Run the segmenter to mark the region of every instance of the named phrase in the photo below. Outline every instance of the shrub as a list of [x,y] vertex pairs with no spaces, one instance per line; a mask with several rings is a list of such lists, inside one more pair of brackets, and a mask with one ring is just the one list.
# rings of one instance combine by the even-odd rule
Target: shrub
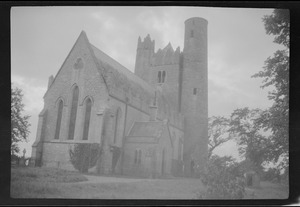
[[280,170],[276,168],[269,168],[268,170],[263,173],[263,179],[266,181],[276,182],[280,182]]
[[206,186],[206,191],[202,192],[201,191],[197,198],[204,199],[242,199],[245,195],[245,183],[241,173],[238,167],[238,163],[234,162],[231,157],[224,157],[212,156],[207,165],[205,170],[200,173],[202,182]]
[[79,143],[74,146],[74,149],[69,149],[70,160],[75,169],[79,171],[85,173],[89,171],[87,170],[95,166],[102,153],[102,148],[100,148],[99,144],[93,143]]

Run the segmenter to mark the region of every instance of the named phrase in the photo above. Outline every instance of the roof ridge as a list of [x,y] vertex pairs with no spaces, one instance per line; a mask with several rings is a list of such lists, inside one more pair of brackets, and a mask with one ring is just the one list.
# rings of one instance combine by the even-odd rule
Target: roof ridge
[[[134,81],[143,86],[145,86],[148,91],[155,91],[155,88],[152,86],[147,82],[142,79],[136,75],[131,71],[114,59],[92,44],[90,43],[89,43],[92,47],[92,49],[96,52],[100,52],[102,56],[105,56],[107,61],[106,63],[110,65],[119,72],[123,74],[127,77]],[[105,60],[101,59],[99,60],[105,62]],[[97,58],[98,59],[97,55],[95,53],[95,55]]]

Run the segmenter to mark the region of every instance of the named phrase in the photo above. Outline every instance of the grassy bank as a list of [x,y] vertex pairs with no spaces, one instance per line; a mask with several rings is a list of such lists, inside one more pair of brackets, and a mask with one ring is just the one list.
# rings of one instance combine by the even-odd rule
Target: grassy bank
[[42,168],[20,167],[13,167],[11,170],[11,188],[10,192],[12,198],[33,198],[56,197],[61,197],[61,190],[60,186],[65,183],[73,183],[87,180],[87,178],[82,175],[78,173],[54,168]]
[[[76,172],[72,172],[53,168],[45,168],[13,167],[11,173],[11,198],[64,198],[87,199],[195,199],[199,191],[206,190],[200,179],[177,178],[169,179],[139,179],[122,177],[118,178],[114,177],[83,175]],[[286,199],[288,196],[288,190],[281,185],[268,182],[262,182],[259,188],[247,188],[245,199]],[[80,182],[82,181],[89,181],[87,182]]]

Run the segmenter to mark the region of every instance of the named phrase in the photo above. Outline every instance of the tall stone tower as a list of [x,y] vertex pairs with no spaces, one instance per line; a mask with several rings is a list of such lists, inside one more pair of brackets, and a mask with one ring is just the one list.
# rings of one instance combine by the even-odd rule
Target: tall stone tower
[[203,168],[206,162],[207,158],[208,134],[208,85],[207,62],[207,20],[197,17],[196,17],[185,20],[185,30],[182,71],[181,111],[185,117],[185,128],[184,151],[183,159],[184,159],[185,172],[187,176],[191,175],[193,170],[191,166]]
[[150,65],[152,57],[154,53],[155,42],[154,40],[152,41],[149,34],[144,39],[142,42],[140,36],[138,40],[137,51],[135,67],[135,74],[147,82],[149,82],[150,76]]

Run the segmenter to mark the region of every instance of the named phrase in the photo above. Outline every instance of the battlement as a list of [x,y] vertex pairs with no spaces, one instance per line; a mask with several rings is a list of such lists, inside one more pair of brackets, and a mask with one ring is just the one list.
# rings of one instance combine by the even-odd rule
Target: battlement
[[164,49],[160,49],[155,53],[153,55],[151,62],[152,66],[169,65],[175,64],[179,64],[180,51],[180,47],[177,47],[175,51],[174,50],[170,42]]
[[151,38],[149,34],[144,38],[144,40],[142,41],[140,36],[138,39],[138,44],[137,49],[148,49],[154,51],[155,45],[155,40],[151,40]]

